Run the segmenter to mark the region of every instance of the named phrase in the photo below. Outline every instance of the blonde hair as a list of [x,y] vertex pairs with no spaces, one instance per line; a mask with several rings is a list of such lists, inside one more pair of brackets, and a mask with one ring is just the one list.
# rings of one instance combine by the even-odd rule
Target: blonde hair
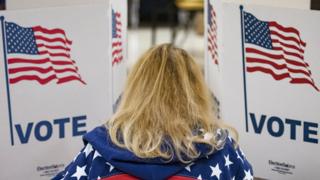
[[204,81],[202,73],[200,68],[189,54],[185,51],[168,44],[163,44],[148,50],[138,61],[129,74],[125,90],[117,112],[107,123],[109,135],[113,143],[120,147],[128,149],[140,158],[151,158],[160,157],[170,161],[175,155],[181,162],[186,163],[200,156],[195,145],[198,143],[203,143],[209,146],[212,152],[217,146],[217,140],[214,138],[204,138],[204,134],[209,133],[214,134],[214,132],[222,126],[218,121],[213,111],[212,99],[209,91]]

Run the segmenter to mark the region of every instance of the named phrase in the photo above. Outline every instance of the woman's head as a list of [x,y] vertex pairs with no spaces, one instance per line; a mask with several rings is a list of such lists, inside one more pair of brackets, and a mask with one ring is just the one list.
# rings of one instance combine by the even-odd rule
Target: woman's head
[[[130,72],[125,90],[117,112],[107,123],[111,140],[117,145],[128,149],[141,158],[146,158],[161,157],[167,159],[177,156],[182,162],[196,158],[199,154],[195,146],[196,143],[205,143],[214,148],[216,142],[214,138],[207,140],[203,139],[203,134],[207,132],[213,132],[219,126],[213,114],[213,108],[209,91],[204,81],[201,69],[190,55],[182,49],[173,46],[169,44],[163,44],[150,49],[141,57]],[[163,148],[164,145],[171,148]]]

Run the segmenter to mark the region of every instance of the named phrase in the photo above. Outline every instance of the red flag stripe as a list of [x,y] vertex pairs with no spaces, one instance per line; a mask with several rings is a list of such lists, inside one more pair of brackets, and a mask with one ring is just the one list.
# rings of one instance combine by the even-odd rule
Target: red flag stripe
[[122,52],[122,49],[114,49],[112,53],[112,56],[114,56]]
[[280,46],[275,46],[274,45],[273,50],[277,51],[281,51],[286,55],[293,56],[303,60],[304,58],[305,57],[299,54],[287,51],[287,50]]
[[68,41],[67,41],[64,39],[57,37],[59,38],[51,38],[45,37],[41,35],[35,35],[36,40],[41,40],[52,43],[56,42],[60,42],[67,46],[67,47],[71,45],[73,43]]
[[36,26],[32,28],[35,32],[39,32],[47,34],[59,34],[63,35],[67,42],[70,44],[72,43],[72,41],[68,39],[66,35],[64,30],[55,28],[56,29],[48,29],[40,26]]
[[311,76],[311,71],[307,71],[300,69],[294,69],[287,66],[287,64],[278,64],[272,61],[270,61],[263,59],[257,58],[253,58],[247,57],[246,60],[246,62],[251,63],[258,63],[271,65],[272,67],[279,70],[283,70],[288,69],[289,72],[295,73],[299,73],[303,74],[307,76]]
[[207,16],[211,19],[208,19],[208,29],[207,38],[208,44],[207,46],[209,54],[211,57],[212,61],[216,64],[218,64],[218,55],[217,48],[218,50],[217,39],[217,34],[216,36],[217,30],[216,13],[211,3],[209,3],[209,15]]
[[212,53],[217,56],[218,55],[217,50],[216,52],[214,46],[213,49],[210,45],[209,48],[209,50],[214,52]]
[[61,60],[61,61],[56,60],[54,61],[47,59],[34,60],[26,59],[9,59],[8,62],[8,64],[21,63],[39,64],[50,63],[54,64],[55,65],[74,65],[74,62],[70,61],[65,61]]
[[291,80],[290,83],[297,84],[309,84],[314,87],[318,92],[319,90],[317,86],[316,88],[314,81],[312,81],[312,82],[306,79],[302,78],[295,78]]
[[121,46],[122,44],[122,42],[114,42],[113,41],[112,46]]
[[290,78],[290,74],[286,72],[286,73],[281,74],[277,74],[273,71],[270,69],[262,67],[258,66],[260,67],[247,67],[247,71],[250,72],[256,72],[258,71],[269,74],[276,80],[281,80],[286,78]]
[[300,42],[300,40],[294,37],[290,36],[286,36],[276,31],[272,30],[270,30],[271,35],[277,36],[278,37],[286,41],[290,41],[296,43],[297,46],[303,45],[302,46],[305,47],[305,43],[303,44],[302,43],[304,42]]
[[82,79],[76,76],[69,76],[65,77],[59,78],[57,83],[60,84],[61,84],[71,81],[78,81],[82,83],[82,84],[86,84]]
[[123,60],[123,56],[119,56],[121,57],[114,57],[113,62],[112,60],[112,65],[113,65],[122,61]]
[[52,75],[46,78],[42,78],[38,76],[34,75],[24,75],[14,78],[10,78],[9,80],[10,84],[14,84],[20,81],[26,80],[31,81],[36,81],[40,83],[42,85],[46,84],[51,81],[58,78],[57,77],[55,74]]
[[209,35],[208,42],[209,40],[209,45],[213,45],[211,46],[216,49],[214,49],[215,51],[218,47],[216,43],[216,39],[212,39]]
[[304,53],[304,49],[301,48],[297,46],[288,44],[281,41],[277,39],[272,39],[272,44],[274,44],[279,43],[280,45],[289,49],[293,49],[299,51],[300,53]]
[[120,12],[112,11],[115,13],[113,13],[115,17],[113,18],[112,27],[114,31],[115,29],[115,34],[113,34],[112,43],[112,65],[114,65],[121,62],[123,59],[122,38],[122,29],[121,14]]
[[246,49],[246,53],[253,53],[262,55],[275,60],[281,60],[281,59],[286,61],[288,63],[293,65],[307,67],[305,68],[309,67],[308,63],[302,62],[298,62],[298,61],[286,58],[283,54],[276,54],[278,55],[272,54],[258,50],[253,48],[247,47]]
[[121,16],[122,15],[118,12],[115,12],[116,17],[120,18]]
[[38,46],[38,48],[40,48],[44,47],[48,49],[61,50],[63,50],[68,52],[72,49],[66,47],[60,46],[56,46],[46,45],[42,43],[37,44]]
[[46,50],[42,51],[37,52],[41,55],[48,55],[52,57],[61,57],[59,56],[70,58],[70,54],[62,53],[52,53]]
[[[214,16],[212,17],[216,17],[216,15],[215,11],[211,11],[211,14]],[[212,6],[211,3],[210,5]]]
[[272,27],[274,27],[283,32],[289,33],[293,33],[296,34],[297,38],[298,36],[298,43],[299,41],[298,45],[299,44],[301,43],[305,48],[306,44],[306,43],[300,39],[300,34],[298,30],[294,28],[290,27],[285,27],[281,25],[274,21],[270,21],[272,22],[269,22],[269,26]]
[[269,74],[276,80],[284,80],[282,79],[291,78],[290,83],[295,84],[309,84],[314,87],[318,92],[320,90],[315,86],[314,82],[311,81],[307,79],[303,78],[292,78],[289,73],[277,74],[270,69],[262,67],[258,66],[260,67],[247,67],[247,71],[250,72],[260,72],[264,73]]
[[116,25],[121,27],[122,25],[122,24],[119,20],[118,22],[117,20]]
[[45,74],[46,73],[48,73],[52,71],[54,72],[61,73],[68,72],[72,72],[77,73],[77,70],[70,68],[59,69],[55,69],[52,67],[45,68],[37,67],[22,67],[18,68],[10,68],[9,70],[9,74],[13,74],[23,72],[30,71],[34,71]]

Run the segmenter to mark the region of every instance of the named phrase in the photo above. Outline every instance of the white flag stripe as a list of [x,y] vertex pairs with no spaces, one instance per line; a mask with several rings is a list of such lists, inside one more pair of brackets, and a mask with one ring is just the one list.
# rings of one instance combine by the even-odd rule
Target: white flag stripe
[[[211,35],[213,36],[209,35],[208,37],[208,41],[209,41],[208,45],[211,46],[211,47],[216,49],[217,48],[216,40],[217,42],[216,37],[216,36]],[[214,51],[216,52],[217,50]]]
[[35,67],[38,68],[46,69],[52,67],[57,70],[70,69],[72,69],[76,71],[78,69],[75,66],[71,65],[57,65],[51,64],[49,61],[48,63],[40,64],[23,63],[16,63],[10,64],[9,70],[10,69],[15,69],[24,67],[29,68]]
[[288,73],[288,70],[284,69],[279,70],[274,68],[274,67],[267,64],[255,63],[248,63],[247,66],[249,68],[258,67],[262,67],[267,69],[271,69],[274,73],[279,75],[282,74]]
[[36,44],[40,45],[38,44],[44,44],[48,46],[61,46],[67,48],[69,48],[70,50],[71,47],[72,46],[59,41],[49,42],[44,40],[38,39],[36,39]]
[[291,41],[288,41],[281,38],[275,35],[272,35],[271,33],[271,39],[280,41],[281,42],[292,46],[296,46],[295,47],[304,51],[305,48],[302,46],[298,46],[295,42]]
[[[247,47],[256,49],[263,52],[274,55],[278,55],[278,56],[280,55],[287,59],[302,63],[305,63],[302,59],[295,56],[284,54],[283,51],[279,50],[272,50],[268,49],[252,44],[246,43],[245,47],[247,48]],[[246,54],[252,54],[249,52],[246,52]],[[256,53],[252,53],[253,54],[257,54]]]
[[113,57],[113,60],[116,62],[122,61],[123,60],[123,56],[122,55],[120,56]]
[[[211,42],[211,40],[208,41],[211,43],[208,43],[209,48],[216,49],[217,49],[217,45],[216,44]],[[215,55],[217,52],[217,50],[214,50]]]
[[[247,57],[250,58],[255,58],[262,59],[278,64],[278,65],[285,64],[292,66],[304,68],[307,68],[303,66],[298,66],[291,63],[288,63],[285,59],[281,58],[283,59],[275,59],[259,54],[251,53],[247,53]],[[293,61],[296,62],[298,61]]]
[[78,73],[68,72],[65,72],[61,73],[56,73],[59,79],[60,78],[71,76],[75,76],[79,78],[80,78],[80,75]]
[[17,54],[8,54],[8,59],[14,59],[12,58],[19,59],[25,59],[40,60],[50,58],[50,60],[55,61],[63,61],[69,62],[73,61],[69,58],[62,56],[49,56],[48,54],[38,55],[33,55]]
[[124,57],[120,54],[117,54],[113,56],[113,58],[117,58]]
[[290,53],[294,53],[301,56],[301,57],[305,54],[296,49],[287,47],[280,44],[282,43],[278,42],[280,43],[276,42],[274,44],[273,42],[273,47],[277,48],[281,47],[279,48],[283,48],[283,50]]
[[252,53],[247,53],[246,57],[249,58],[254,58],[261,59],[272,62],[279,65],[284,64],[286,64],[286,61],[284,59],[276,60],[263,55]]
[[9,70],[10,69],[14,69],[19,68],[26,67],[30,68],[28,67],[37,67],[45,69],[53,66],[52,65],[50,62],[46,62],[48,63],[39,64],[23,63],[14,63],[10,64]]
[[10,64],[9,70],[10,69],[12,69],[24,67],[37,67],[45,69],[50,67],[54,67],[53,68],[58,70],[65,69],[70,69],[77,70],[77,67],[73,65],[70,64],[66,65],[59,65],[53,64],[49,62],[45,62],[47,63],[36,64],[28,63],[14,63]]
[[[283,66],[285,65],[289,68],[295,70],[301,70],[307,73],[310,73],[308,69],[304,67],[300,66],[298,66],[286,63],[284,60],[281,60],[275,61],[271,59],[257,57],[253,57],[247,56],[248,59],[252,58],[256,58],[259,59],[265,63],[261,63],[264,64],[268,64],[268,62],[271,62],[271,64],[275,64],[279,66]],[[247,59],[247,63],[257,63],[255,62],[248,62],[248,61]]]
[[39,52],[44,51],[49,51],[51,53],[62,53],[70,55],[70,51],[67,51],[63,49],[55,49],[44,47],[39,47],[38,50]]
[[123,50],[121,46],[116,46],[115,48],[114,46],[114,49],[112,49],[113,56],[114,55],[118,53],[123,51],[121,50]]
[[[274,26],[269,26],[270,28],[270,30],[274,31],[284,36],[285,37],[290,37],[294,38],[299,41],[301,40],[299,36],[295,33],[291,32],[285,32],[281,30]],[[299,46],[299,44],[295,43],[295,44]],[[289,40],[292,42],[295,42],[293,41]]]
[[122,56],[121,51],[122,53],[122,48],[114,48],[112,54],[113,52],[113,57]]
[[[281,40],[279,39],[286,40],[284,41],[288,44],[291,44],[297,47],[303,48],[303,46],[298,42],[297,41],[299,40],[295,39],[297,40],[289,39],[284,39],[276,34],[271,33],[270,37],[271,35],[273,39],[277,39]],[[292,38],[290,37],[284,36],[287,38]]]
[[40,73],[36,71],[25,71],[21,72],[12,74],[10,74],[10,79],[13,79],[21,76],[25,76],[32,75],[37,76],[43,79],[50,76],[55,74],[58,78],[61,78],[70,76],[74,76],[79,77],[79,74],[72,72],[68,72],[58,73],[54,71],[51,71],[47,73]]
[[[66,38],[63,34],[60,33],[56,34],[49,34],[38,31],[34,31],[34,35],[36,36],[40,36],[51,39],[59,38],[67,42],[71,41],[67,39]],[[68,44],[70,45],[69,42]]]
[[273,65],[258,63],[249,63],[248,62],[247,67],[251,68],[256,67],[261,67],[272,70],[275,74],[281,75],[282,74],[289,73],[292,78],[302,78],[307,79],[311,81],[313,80],[308,76],[304,74],[300,73],[293,73],[288,71],[288,69],[277,69],[272,66]]
[[25,72],[16,73],[14,74],[10,74],[10,79],[14,79],[22,76],[28,76],[32,75],[33,76],[37,76],[41,78],[42,79],[44,79],[53,75],[54,75],[56,74],[52,71],[48,73],[45,73],[45,74],[33,71],[34,72],[29,71],[25,71]]

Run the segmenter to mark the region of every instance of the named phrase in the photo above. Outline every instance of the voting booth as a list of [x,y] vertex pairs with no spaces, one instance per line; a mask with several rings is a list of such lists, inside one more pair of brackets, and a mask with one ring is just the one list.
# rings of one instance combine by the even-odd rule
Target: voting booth
[[1,20],[0,73],[0,130],[1,134],[0,159],[3,165],[0,175],[0,179],[49,179],[65,168],[82,148],[82,135],[107,121],[113,113],[114,109],[123,89],[126,76],[127,43],[126,37],[127,29],[127,12],[126,1],[121,2],[113,1],[105,1],[105,3],[92,5],[73,6],[0,12]]
[[255,177],[277,180],[296,179],[319,179],[320,175],[319,137],[320,133],[320,115],[319,111],[320,103],[320,38],[319,34],[320,30],[320,13],[315,11],[248,5],[243,5],[215,0],[207,0],[205,9],[206,35],[206,58],[205,69],[207,82],[214,93],[216,103],[219,107],[219,116],[228,123],[236,128],[240,135],[240,144],[246,155],[248,160],[252,163]]

